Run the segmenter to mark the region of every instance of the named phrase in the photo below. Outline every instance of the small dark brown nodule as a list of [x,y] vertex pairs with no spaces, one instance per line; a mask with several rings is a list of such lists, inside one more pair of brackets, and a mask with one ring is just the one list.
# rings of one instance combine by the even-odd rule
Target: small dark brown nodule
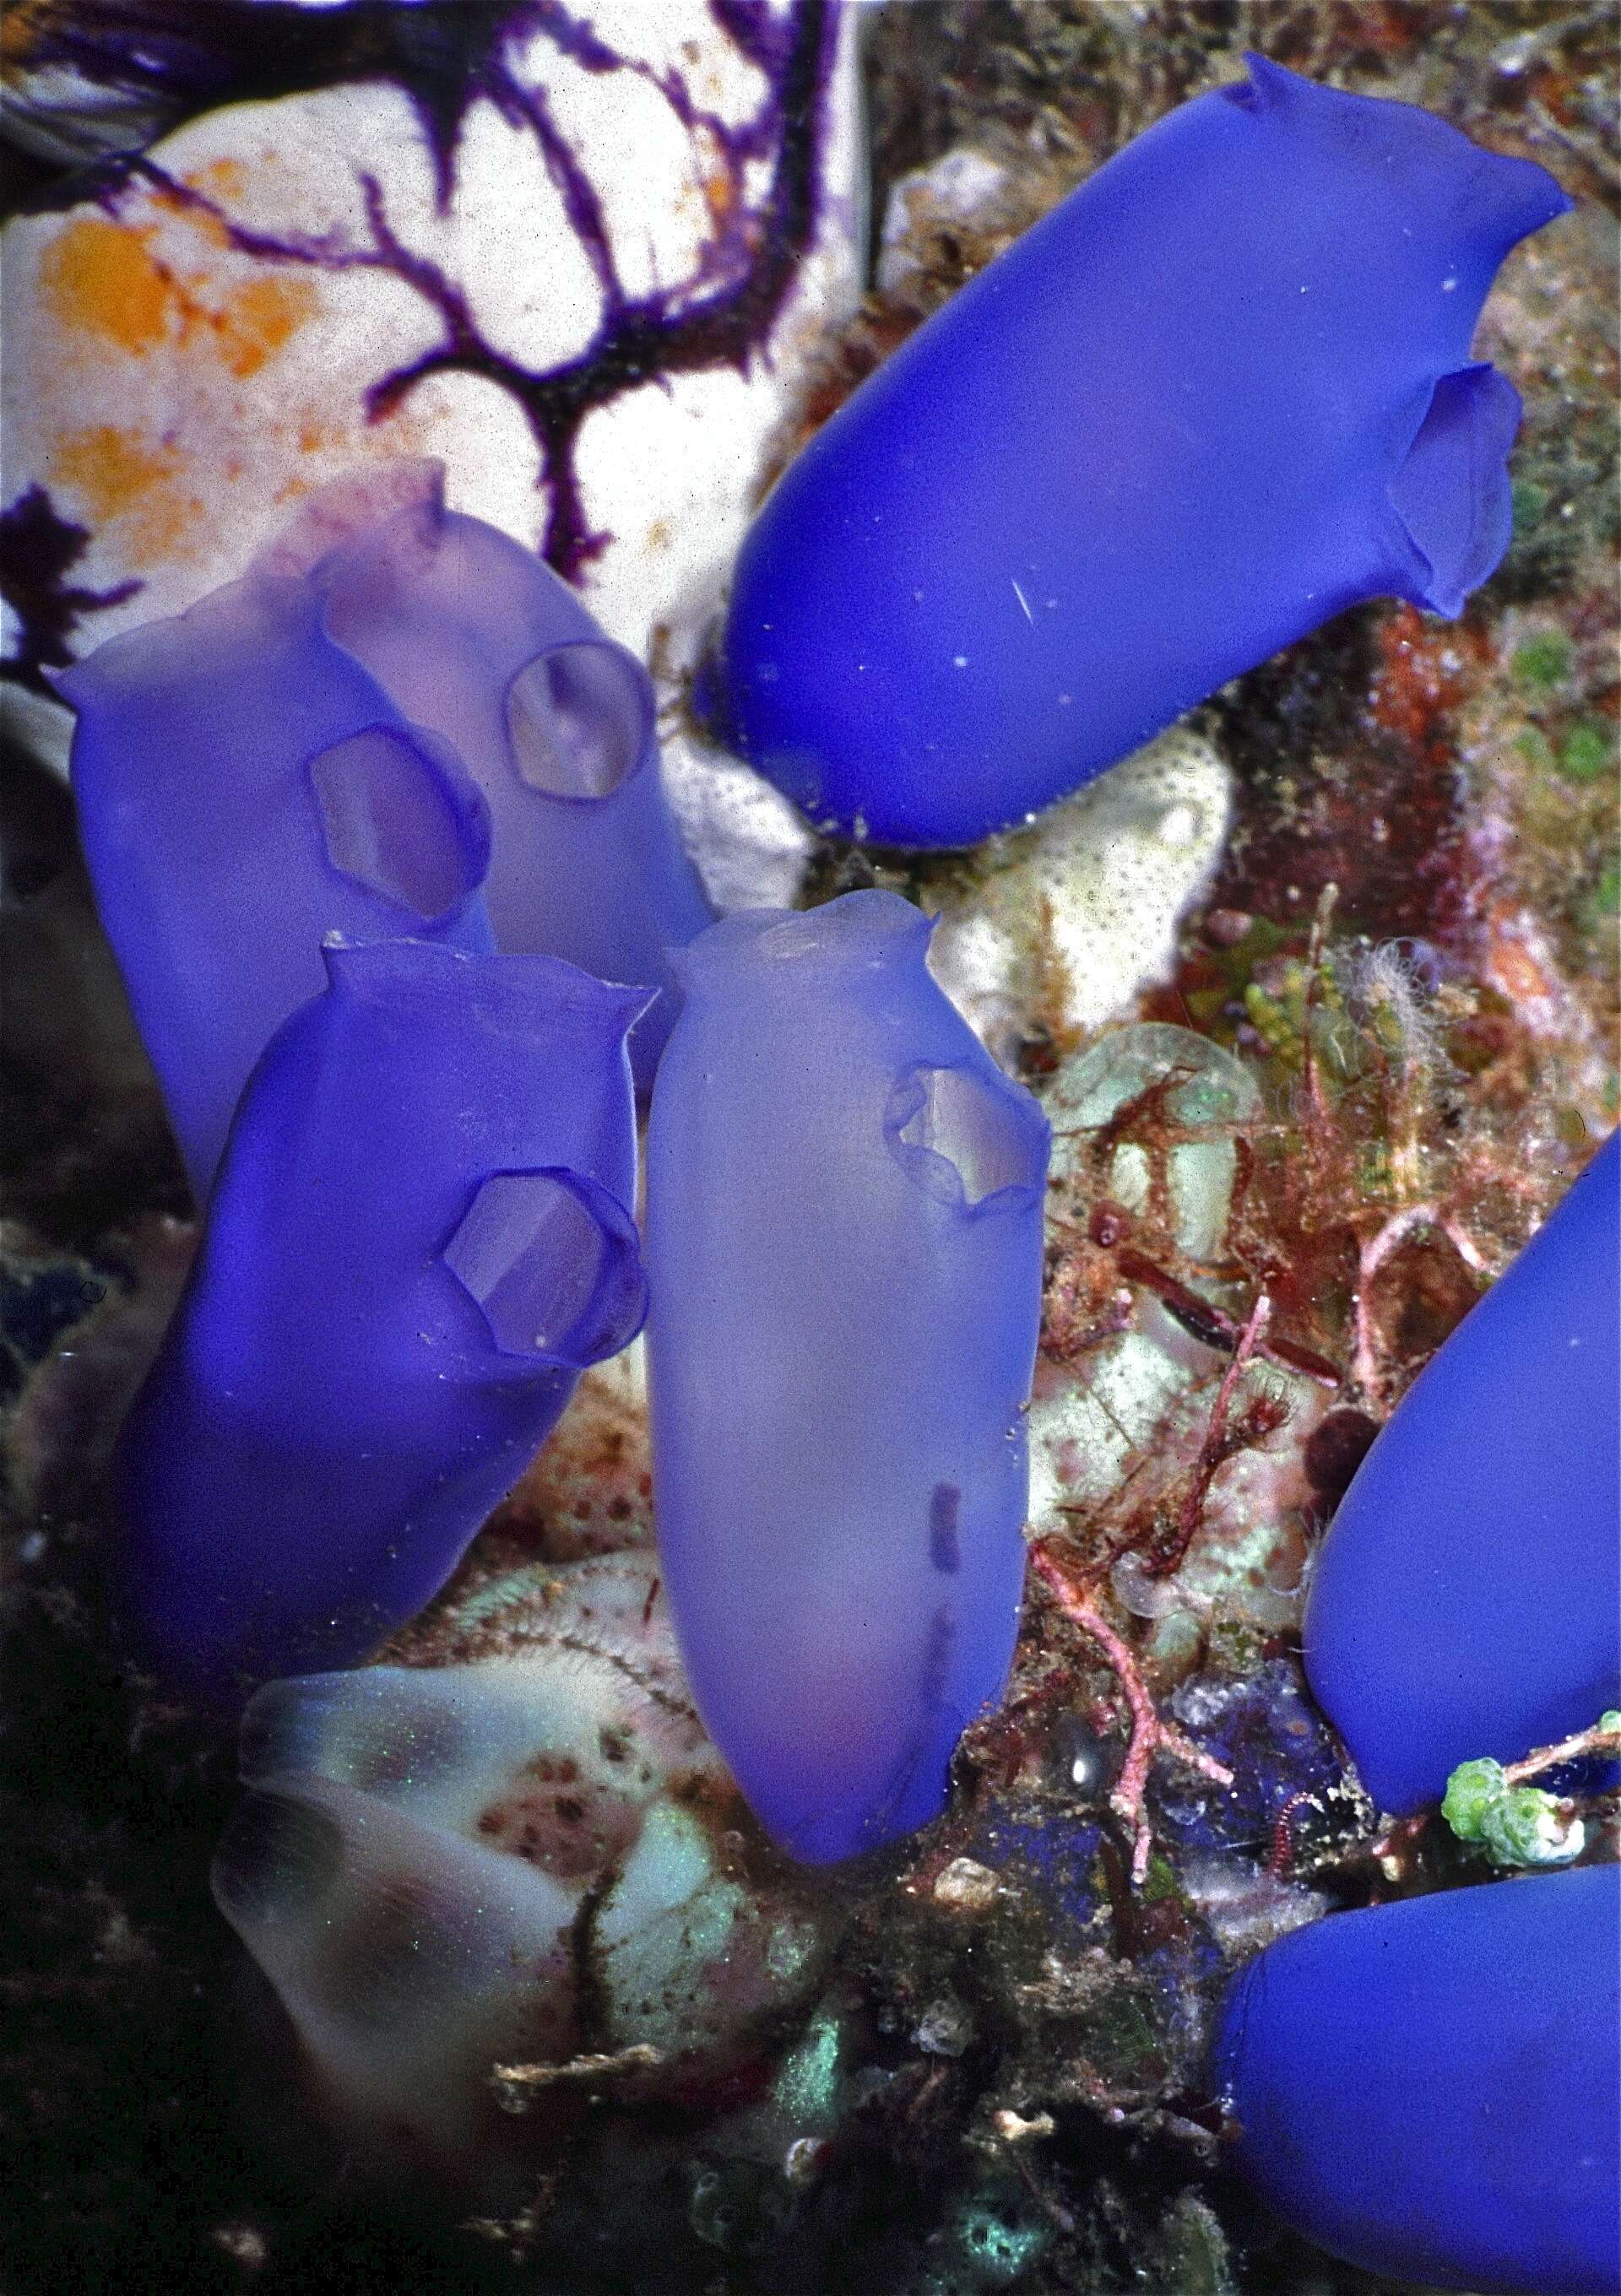
[[1095,1205],[1089,1217],[1088,1232],[1090,1241],[1100,1249],[1111,1249],[1122,1242],[1131,1230],[1130,1215],[1120,1206],[1107,1200]]
[[958,1485],[942,1481],[935,1485],[931,1499],[929,1516],[930,1554],[933,1567],[945,1575],[954,1574],[961,1563],[958,1525],[962,1494]]

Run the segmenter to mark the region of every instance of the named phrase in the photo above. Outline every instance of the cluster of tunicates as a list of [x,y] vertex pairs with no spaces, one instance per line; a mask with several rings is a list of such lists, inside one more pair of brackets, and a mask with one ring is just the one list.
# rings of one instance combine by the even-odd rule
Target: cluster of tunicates
[[[928,919],[891,891],[713,919],[664,797],[651,680],[535,553],[448,504],[432,469],[319,494],[236,580],[172,618],[126,630],[58,681],[78,717],[72,769],[95,893],[205,1220],[196,1267],[120,1441],[123,1610],[136,1655],[170,1686],[247,1717],[248,1801],[219,1856],[218,1892],[350,2116],[407,2120],[432,2146],[480,2142],[485,2070],[520,2029],[537,2058],[683,2050],[646,2005],[696,1960],[746,2020],[796,1980],[810,1950],[793,1917],[730,1875],[697,1813],[736,1786],[777,1847],[805,1865],[874,1854],[939,1815],[960,1734],[1000,1697],[1018,1634],[1029,1397],[1040,1317],[1048,1123],[928,974]],[[1452,614],[1506,547],[1515,393],[1469,346],[1502,257],[1568,203],[1540,168],[1486,154],[1427,114],[1316,86],[1258,57],[1247,81],[1186,104],[1111,161],[885,365],[787,469],[748,538],[701,701],[717,731],[822,829],[909,847],[959,846],[1023,821],[1128,754],[1224,681],[1357,599],[1391,593]],[[1217,2070],[1245,2167],[1278,2208],[1337,2254],[1439,2285],[1591,2292],[1615,2286],[1615,1871],[1583,1867],[1330,1918],[1267,1949],[1231,1996]],[[1436,1800],[1457,1761],[1519,1759],[1616,1701],[1614,1146],[1396,1414],[1351,1488],[1315,1581],[1307,1667],[1377,1797],[1395,1813]],[[625,1773],[619,1648],[555,1636],[478,1667],[350,1671],[432,1599],[557,1421],[582,1370],[624,1349],[647,1319],[659,1573],[695,1706],[634,1668],[638,1767]],[[1222,1138],[1181,1151],[1171,1187],[1196,1242],[1232,1149]],[[1251,1086],[1239,1067],[1201,1083],[1216,1131],[1247,1112]],[[586,1920],[609,2008],[583,2036],[579,1946]]]

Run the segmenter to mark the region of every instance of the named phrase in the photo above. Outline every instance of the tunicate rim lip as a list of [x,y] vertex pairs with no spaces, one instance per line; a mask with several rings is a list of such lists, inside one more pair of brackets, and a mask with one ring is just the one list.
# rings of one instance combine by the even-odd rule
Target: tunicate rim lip
[[[910,1183],[946,1212],[965,1222],[1027,1212],[1043,1202],[1052,1129],[1038,1102],[985,1056],[970,1052],[959,1060],[912,1062],[900,1072],[893,1085],[883,1126],[886,1148]],[[961,1171],[951,1157],[934,1148],[901,1140],[901,1134],[926,1103],[925,1074],[942,1070],[953,1070],[966,1076],[995,1098],[1017,1130],[1019,1156],[1034,1168],[1034,1177],[1008,1181],[976,1198],[970,1198]]]
[[418,909],[405,898],[353,873],[332,858],[324,832],[320,840],[325,865],[337,877],[357,887],[384,909],[409,921],[401,932],[440,933],[456,925],[478,901],[489,882],[495,834],[486,796],[454,745],[415,721],[379,715],[306,755],[300,770],[306,791],[320,810],[314,779],[316,766],[333,750],[371,734],[383,734],[412,750],[435,786],[448,816],[456,844],[461,890],[450,902],[434,913]]
[[751,908],[736,911],[706,929],[682,950],[670,952],[671,964],[681,988],[690,995],[712,983],[745,975],[751,988],[816,982],[831,972],[874,970],[921,958],[938,921],[894,892],[864,888],[807,910]]
[[[1522,403],[1510,381],[1490,361],[1475,360],[1428,375],[1417,386],[1386,429],[1380,447],[1386,467],[1378,504],[1381,578],[1396,594],[1430,611],[1455,619],[1470,594],[1497,569],[1511,537],[1509,455],[1522,419]],[[1493,392],[1493,421],[1483,444],[1482,463],[1470,477],[1477,484],[1469,522],[1469,549],[1448,564],[1414,529],[1398,503],[1398,493],[1403,472],[1445,387],[1451,385]],[[1496,498],[1501,519],[1493,536],[1492,507],[1484,497],[1488,487]]]
[[[456,1225],[435,1254],[435,1264],[457,1283],[483,1321],[494,1352],[501,1360],[535,1371],[550,1370],[575,1375],[619,1354],[638,1337],[646,1324],[649,1305],[649,1288],[639,1230],[633,1213],[612,1189],[588,1172],[564,1163],[541,1166],[505,1165],[482,1174],[474,1184]],[[474,1293],[447,1256],[481,1195],[490,1183],[505,1179],[543,1179],[568,1191],[585,1210],[621,1266],[629,1268],[626,1308],[590,1345],[514,1348],[504,1342],[483,1300]],[[563,1337],[575,1341],[589,1331],[595,1294]]]
[[531,1042],[539,1027],[565,1025],[611,1037],[623,1037],[661,994],[656,988],[607,982],[559,957],[538,952],[471,952],[408,935],[358,940],[335,932],[325,937],[321,952],[330,990],[392,1017],[416,1021],[440,1015],[453,1021],[477,1017],[481,1025]]

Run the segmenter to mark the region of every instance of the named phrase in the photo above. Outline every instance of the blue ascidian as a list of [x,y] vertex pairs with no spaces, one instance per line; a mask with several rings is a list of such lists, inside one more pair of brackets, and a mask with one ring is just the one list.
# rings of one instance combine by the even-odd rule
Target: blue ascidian
[[[318,539],[327,503],[350,529],[311,566],[328,634],[361,660],[407,718],[451,743],[480,785],[492,816],[492,852],[484,895],[498,948],[553,954],[605,979],[650,983],[662,992],[631,1033],[631,1054],[638,1088],[647,1089],[676,1010],[667,950],[682,946],[712,919],[665,801],[661,775],[653,684],[640,661],[605,636],[575,594],[535,554],[485,522],[445,510],[440,466],[427,463],[391,472],[393,488],[411,487],[413,497],[383,511],[349,510],[340,488],[315,499],[301,531]],[[309,547],[296,530],[287,551]]]
[[1621,1137],[1613,1134],[1519,1258],[1444,1346],[1380,1433],[1339,1505],[1316,1566],[1304,1624],[1305,1666],[1315,1693],[1345,1737],[1369,1790],[1384,1808],[1403,1815],[1440,1797],[1456,1764],[1490,1755],[1505,1763],[1584,1727],[1621,1699]]
[[84,849],[100,910],[198,1201],[206,1200],[241,1088],[275,1029],[322,987],[321,940],[329,931],[358,941],[404,935],[476,951],[493,946],[480,890],[490,862],[490,816],[482,797],[455,754],[432,735],[408,726],[367,673],[325,633],[319,595],[300,581],[258,569],[179,615],[113,638],[58,681],[78,716],[70,762]]
[[1235,2127],[1237,2163],[1279,2213],[1333,2254],[1371,2271],[1430,2287],[1547,2296],[1615,2296],[1621,2273],[1621,1869],[1610,1865],[1477,1887],[1329,1916],[1266,1948],[1237,1979],[1223,2011],[1216,2054],[1217,2083]]
[[248,1085],[211,1201],[202,1249],[182,1301],[121,1435],[116,1466],[129,1619],[141,1650],[168,1682],[227,1703],[248,1680],[357,1660],[429,1599],[555,1423],[582,1367],[621,1349],[640,1326],[646,1295],[633,1219],[636,1132],[625,1037],[646,992],[609,988],[549,957],[470,955],[406,940],[325,949],[329,985],[276,1035]]
[[756,1814],[780,1845],[804,1862],[835,1861],[917,1828],[943,1806],[949,1759],[964,1726],[1000,1691],[1014,1650],[1023,1568],[1026,1469],[1023,1422],[1038,1331],[1048,1128],[1033,1099],[1002,1075],[926,972],[929,921],[896,895],[853,892],[810,913],[746,912],[710,929],[680,960],[685,1002],[655,1086],[648,1138],[649,1364],[655,1500],[663,1578],[697,1708]]
[[1489,153],[1421,110],[1320,86],[1254,55],[1247,80],[1189,102],[1133,142],[973,281],[866,382],[787,469],[745,541],[712,686],[714,710],[736,747],[820,824],[901,846],[960,845],[1022,820],[1132,750],[1220,685],[1356,602],[1390,593],[1450,616],[1500,561],[1511,529],[1505,457],[1518,422],[1517,394],[1491,366],[1470,360],[1471,334],[1494,273],[1510,247],[1570,204],[1543,168]]

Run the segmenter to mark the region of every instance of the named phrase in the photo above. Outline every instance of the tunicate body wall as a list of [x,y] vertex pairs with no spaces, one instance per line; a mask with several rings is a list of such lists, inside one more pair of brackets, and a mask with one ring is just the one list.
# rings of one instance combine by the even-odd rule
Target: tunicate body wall
[[1247,79],[1187,102],[1127,146],[935,314],[827,422],[783,475],[744,545],[708,704],[736,747],[821,825],[901,846],[962,845],[1024,819],[1139,746],[1217,687],[1357,601],[1389,593],[1450,615],[1501,558],[1511,529],[1505,457],[1519,420],[1516,392],[1469,345],[1492,277],[1510,247],[1570,204],[1542,168],[1488,153],[1421,110],[1319,86],[1256,55]]
[[710,930],[679,961],[686,1001],[656,1085],[648,1141],[649,1352],[655,1501],[664,1581],[699,1711],[769,1833],[799,1859],[834,1861],[915,1829],[942,1807],[949,1759],[963,1726],[1000,1692],[1013,1652],[1023,1570],[1026,1471],[1023,1419],[1038,1332],[1047,1128],[1033,1101],[998,1070],[926,971],[930,921],[894,894],[862,891],[807,914],[745,912]]
[[646,1298],[633,1216],[636,1131],[624,1035],[644,1000],[547,957],[463,955],[416,942],[326,949],[330,985],[274,1037],[244,1095],[188,1287],[120,1437],[116,1480],[127,1609],[136,1647],[169,1685],[227,1704],[265,1677],[354,1662],[428,1601],[555,1422],[582,1367],[621,1348],[639,1326]]
[[1238,2165],[1279,2212],[1333,2254],[1407,2284],[1534,2296],[1614,2296],[1621,2272],[1621,1868],[1611,1866],[1441,1892],[1419,1899],[1331,1915],[1268,1947],[1240,1975],[1227,1998],[1217,2049],[1216,2084],[1232,2117]]
[[[1245,2176],[1284,2218],[1337,2256],[1407,2283],[1534,2296],[1613,2296],[1621,2276],[1621,1872],[1612,1864],[1473,1886],[1334,1915],[1266,1948],[1229,1989],[1214,2069]],[[1379,1434],[1339,1503],[1316,1567],[1304,1626],[1307,1673],[1378,1802],[1404,1816],[1438,1800],[1458,1765],[1513,1759],[1590,1727],[1621,1699],[1621,1141],[1612,1135],[1504,1275],[1440,1349]],[[1588,1820],[1560,1826],[1568,1856],[1588,1846]]]
[[325,634],[319,595],[300,579],[257,569],[176,617],[116,636],[62,678],[59,689],[78,713],[71,759],[81,837],[98,905],[199,1203],[206,1201],[241,1089],[276,1028],[323,986],[322,938],[331,932],[358,942],[407,935],[476,952],[494,945],[480,891],[490,863],[490,820],[483,798],[455,753],[435,737],[408,725],[365,669]]
[[1305,1666],[1316,1695],[1343,1733],[1370,1791],[1383,1808],[1403,1815],[1439,1799],[1456,1764],[1488,1755],[1507,1762],[1586,1726],[1621,1701],[1621,1136],[1612,1135],[1516,1261],[1444,1345],[1383,1429],[1340,1503],[1316,1564],[1304,1625]]
[[491,859],[483,892],[498,947],[557,955],[605,980],[646,983],[661,992],[632,1032],[631,1053],[638,1086],[648,1089],[676,1005],[667,955],[712,921],[667,805],[662,783],[652,682],[640,661],[605,638],[574,592],[536,555],[487,522],[446,511],[438,467],[423,465],[416,498],[359,525],[311,568],[328,634],[363,662],[407,718],[450,743],[478,783],[492,816]]

